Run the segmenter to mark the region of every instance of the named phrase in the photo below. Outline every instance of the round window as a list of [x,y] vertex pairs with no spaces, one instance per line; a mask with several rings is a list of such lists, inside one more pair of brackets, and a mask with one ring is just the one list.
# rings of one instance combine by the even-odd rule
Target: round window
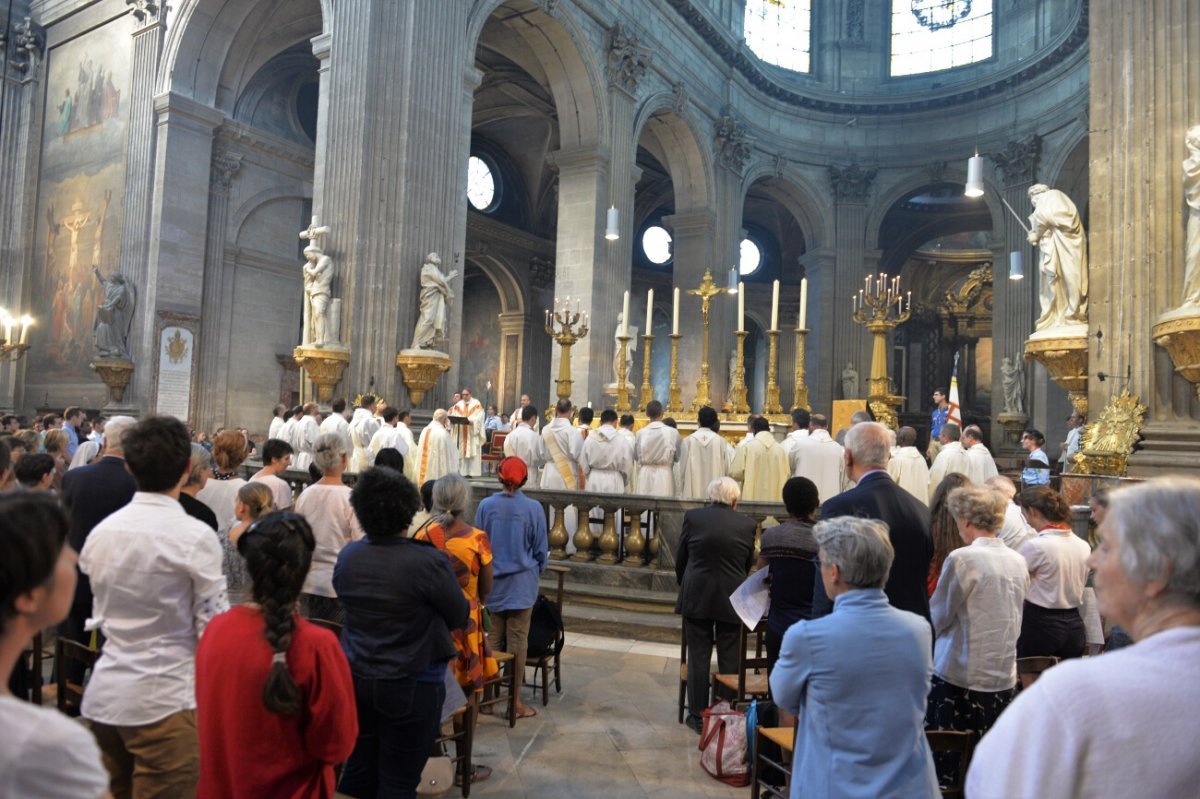
[[496,197],[496,178],[492,167],[482,158],[473,155],[469,157],[468,168],[468,178],[467,195],[471,206],[480,211],[485,212],[493,209]]
[[744,276],[748,276],[754,274],[760,267],[762,260],[762,255],[760,247],[751,238],[744,238],[741,243],[740,248],[739,275]]
[[642,237],[642,246],[645,257],[653,264],[661,265],[670,261],[672,257],[671,245],[672,237],[666,229],[658,225],[652,225],[645,230]]

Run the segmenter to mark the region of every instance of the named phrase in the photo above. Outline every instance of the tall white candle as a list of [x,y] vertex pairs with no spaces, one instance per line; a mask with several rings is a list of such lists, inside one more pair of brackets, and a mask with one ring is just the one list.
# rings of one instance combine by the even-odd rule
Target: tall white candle
[[803,278],[801,282],[800,305],[799,327],[803,330],[806,326],[806,317],[807,295],[808,287],[807,278]]
[[745,293],[744,282],[739,281],[738,286],[738,324],[737,331],[742,331],[745,329],[744,324],[744,309]]
[[780,282],[777,278],[773,283],[772,301],[771,324],[770,330],[774,330],[778,329],[778,312],[779,300]]
[[626,290],[623,296],[623,312],[622,319],[621,336],[627,336],[628,332],[628,325],[630,310],[630,292]]
[[29,328],[32,325],[33,321],[29,316],[24,316],[22,319],[22,326],[19,344],[26,344]]
[[647,297],[646,322],[644,332],[647,335],[652,333],[652,322],[653,304],[654,290],[652,288],[648,290]]
[[673,322],[672,333],[678,336],[679,330],[680,296],[680,288],[675,286],[673,294]]

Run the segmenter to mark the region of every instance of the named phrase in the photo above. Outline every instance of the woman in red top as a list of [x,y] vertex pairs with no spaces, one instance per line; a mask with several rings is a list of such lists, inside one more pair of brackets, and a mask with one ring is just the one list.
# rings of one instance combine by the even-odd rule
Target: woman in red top
[[271,513],[256,521],[237,541],[253,584],[253,602],[241,605],[214,619],[206,629],[196,653],[196,693],[201,762],[198,796],[226,799],[269,797],[302,799],[332,797],[335,789],[334,766],[349,758],[358,733],[353,686],[347,660],[335,635],[295,615],[296,604],[310,565],[315,543],[310,527],[303,517],[293,513]]

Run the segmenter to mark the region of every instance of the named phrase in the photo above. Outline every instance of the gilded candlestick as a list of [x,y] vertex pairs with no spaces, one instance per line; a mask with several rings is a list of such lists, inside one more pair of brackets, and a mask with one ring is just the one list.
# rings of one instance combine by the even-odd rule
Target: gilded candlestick
[[556,383],[556,392],[558,399],[571,399],[573,381],[571,375],[571,349],[574,344],[586,337],[589,329],[587,313],[572,312],[565,305],[562,310],[545,311],[545,330],[561,347],[559,374]]
[[888,367],[887,336],[900,324],[908,320],[911,315],[911,291],[906,308],[899,287],[899,277],[889,278],[885,272],[872,279],[869,275],[865,280],[865,285],[852,300],[853,320],[865,326],[874,337],[871,370],[868,382],[868,403],[877,420],[894,429],[899,425],[896,410],[905,398],[891,394]]
[[640,391],[640,395],[639,410],[644,412],[649,402],[654,399],[653,392],[653,388],[650,381],[651,375],[651,349],[654,336],[648,332],[642,336],[644,342],[643,365],[643,379]]
[[726,291],[714,284],[710,268],[706,270],[700,285],[697,289],[689,289],[688,293],[700,297],[702,302],[702,313],[703,327],[701,376],[697,383],[697,393],[692,403],[691,410],[696,413],[700,408],[711,404],[710,395],[711,388],[710,375],[709,352],[710,310],[712,298]]
[[806,382],[805,349],[805,338],[810,329],[798,327],[794,329],[795,337],[795,361],[793,409],[811,410]]
[[780,387],[777,380],[778,346],[778,338],[780,333],[779,329],[766,330],[769,339],[768,356],[768,370],[765,402],[763,410],[764,414],[770,417],[780,417],[784,414],[780,399]]
[[729,398],[733,414],[748,414],[750,409],[747,400],[747,388],[744,378],[745,371],[744,352],[745,340],[748,334],[744,329],[734,332],[737,337],[736,358],[734,377],[734,384],[730,387]]
[[628,343],[632,337],[625,335],[621,335],[616,337],[620,344],[620,351],[618,367],[618,377],[616,411],[623,413],[630,411],[629,392],[627,385],[628,369]]
[[678,347],[681,334],[675,333],[670,334],[671,344],[669,398],[666,411],[670,413],[683,413],[684,407],[681,398],[681,389],[678,378]]

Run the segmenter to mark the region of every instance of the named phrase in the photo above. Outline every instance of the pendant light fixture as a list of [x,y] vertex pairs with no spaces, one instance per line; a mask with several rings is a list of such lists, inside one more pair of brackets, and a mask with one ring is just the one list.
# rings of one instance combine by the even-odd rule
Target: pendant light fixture
[[1010,262],[1009,279],[1015,281],[1022,280],[1024,276],[1023,271],[1023,253],[1020,251],[1011,251],[1009,258]]
[[605,238],[610,241],[619,239],[619,211],[615,205],[607,209]]
[[983,172],[983,157],[976,151],[974,155],[968,159],[967,178],[964,194],[966,197],[975,198],[984,195]]

